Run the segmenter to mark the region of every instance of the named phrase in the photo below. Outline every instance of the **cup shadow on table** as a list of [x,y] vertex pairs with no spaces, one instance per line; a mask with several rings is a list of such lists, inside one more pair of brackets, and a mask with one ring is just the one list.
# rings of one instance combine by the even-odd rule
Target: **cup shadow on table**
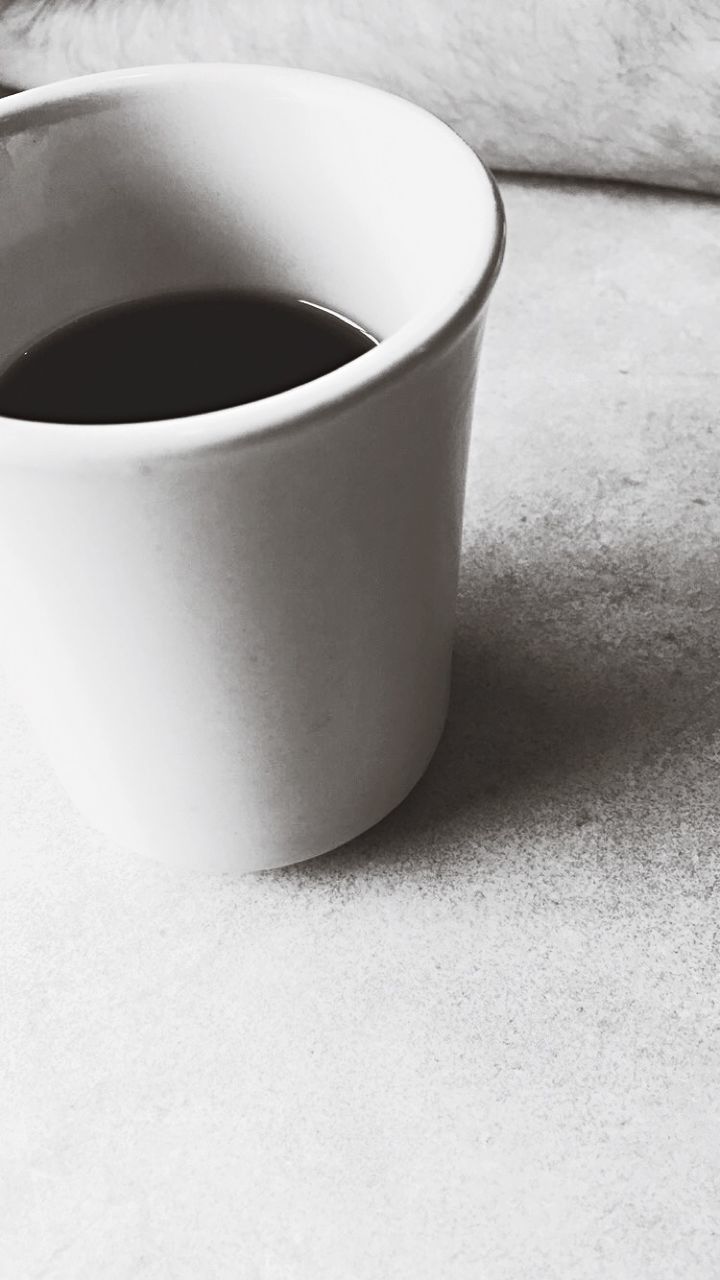
[[720,725],[719,633],[720,585],[709,574],[693,584],[693,596],[701,602],[689,618],[678,605],[667,611],[658,571],[644,587],[623,588],[621,573],[608,601],[608,617],[615,606],[622,609],[626,634],[619,644],[616,629],[599,620],[597,608],[585,611],[582,598],[570,618],[560,614],[547,625],[548,600],[543,598],[543,580],[553,579],[552,597],[567,595],[567,582],[558,593],[559,567],[545,567],[532,588],[508,591],[478,576],[465,582],[455,649],[451,703],[446,730],[430,767],[408,799],[380,823],[336,852],[278,873],[312,879],[363,867],[435,862],[466,839],[525,820],[548,797],[569,807],[569,821],[580,827],[593,818],[593,802],[609,791],[615,798],[669,753],[676,757],[687,744],[710,743]]

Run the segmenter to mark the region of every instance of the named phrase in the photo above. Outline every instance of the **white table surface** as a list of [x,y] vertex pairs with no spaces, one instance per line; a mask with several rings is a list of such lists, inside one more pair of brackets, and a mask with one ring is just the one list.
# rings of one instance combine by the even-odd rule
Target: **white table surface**
[[0,937],[2,1025],[0,1275],[6,1280],[702,1280],[720,1275],[720,949],[718,941],[720,770],[720,420],[718,412],[720,309],[720,207],[712,200],[525,181],[504,184],[510,224],[509,254],[489,322],[470,473],[454,706],[446,738],[426,780],[397,814],[346,850],[297,869],[236,881],[179,877],[128,858],[86,828],[70,809],[4,691],[0,692]]

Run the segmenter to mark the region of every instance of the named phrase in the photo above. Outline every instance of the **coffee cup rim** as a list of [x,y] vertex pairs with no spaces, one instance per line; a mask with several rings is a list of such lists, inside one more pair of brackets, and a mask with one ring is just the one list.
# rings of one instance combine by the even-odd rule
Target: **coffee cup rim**
[[351,79],[291,67],[220,62],[140,66],[70,78],[20,92],[0,100],[0,138],[16,133],[23,124],[50,123],[81,108],[93,110],[101,97],[145,83],[205,81],[212,83],[224,78],[255,78],[264,83],[327,90],[329,81],[336,91],[387,100],[388,106],[415,116],[419,126],[442,133],[465,167],[472,168],[491,199],[493,222],[489,252],[478,252],[468,266],[466,283],[422,310],[364,355],[317,379],[260,400],[188,416],[129,423],[81,424],[18,420],[0,415],[0,445],[6,456],[21,456],[29,461],[76,460],[80,453],[85,459],[161,455],[259,444],[288,432],[300,431],[339,413],[398,380],[413,367],[455,343],[486,306],[502,262],[506,237],[506,219],[497,183],[487,166],[458,134],[431,112],[396,94]]

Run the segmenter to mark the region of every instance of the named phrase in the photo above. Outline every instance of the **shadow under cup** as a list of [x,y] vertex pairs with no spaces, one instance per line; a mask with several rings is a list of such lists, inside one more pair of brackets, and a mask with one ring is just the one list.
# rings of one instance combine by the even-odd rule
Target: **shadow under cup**
[[175,861],[243,870],[288,863],[333,848],[381,818],[417,781],[440,737],[446,706],[467,444],[484,308],[502,256],[503,225],[497,194],[482,164],[442,123],[399,98],[331,77],[264,67],[194,66],[107,73],[20,94],[0,102],[0,370],[30,345],[71,320],[108,305],[195,288],[266,290],[322,303],[355,320],[383,341],[376,349],[321,379],[256,403],[176,421],[82,427],[0,420],[0,580],[7,621],[1,641],[6,665],[59,774],[76,802],[97,826],[132,848]]

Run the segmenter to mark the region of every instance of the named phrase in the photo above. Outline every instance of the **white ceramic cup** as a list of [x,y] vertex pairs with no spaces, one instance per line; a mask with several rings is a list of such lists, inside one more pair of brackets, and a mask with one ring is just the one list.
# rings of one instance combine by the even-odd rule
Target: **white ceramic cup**
[[447,705],[467,451],[478,354],[486,303],[501,260],[504,222],[495,184],[471,150],[439,120],[399,98],[343,79],[288,69],[194,64],[86,76],[6,98],[0,105],[0,371],[32,342],[74,318],[113,303],[200,286],[266,289],[328,305],[383,339],[372,352],[315,381],[255,403],[176,420],[93,426],[0,420],[0,645],[12,680],[66,789],[88,820],[125,846],[174,863],[244,871],[288,864],[331,850],[378,821],[403,799],[423,773],[441,736]]

